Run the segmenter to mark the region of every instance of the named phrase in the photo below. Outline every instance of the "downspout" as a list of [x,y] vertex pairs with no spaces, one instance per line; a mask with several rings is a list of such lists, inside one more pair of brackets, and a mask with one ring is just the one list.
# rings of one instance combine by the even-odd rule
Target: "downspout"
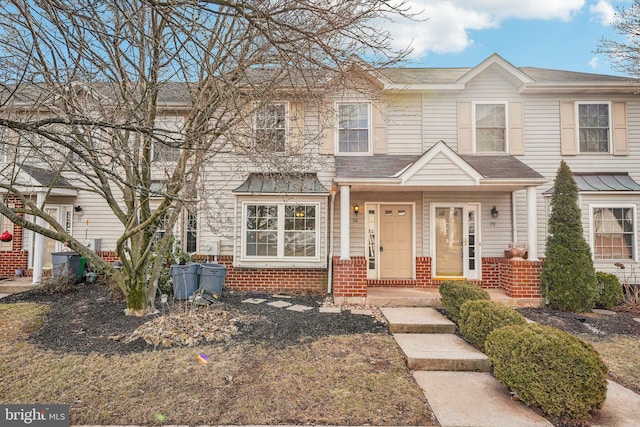
[[329,232],[327,233],[329,237],[329,256],[327,288],[327,293],[330,294],[332,293],[332,285],[333,259],[334,247],[333,228],[335,205],[335,199],[337,192],[337,187],[332,184],[331,191],[329,211]]
[[516,192],[512,190],[511,194],[511,198],[512,220],[512,240],[514,244],[518,242],[517,221],[517,215],[516,196]]

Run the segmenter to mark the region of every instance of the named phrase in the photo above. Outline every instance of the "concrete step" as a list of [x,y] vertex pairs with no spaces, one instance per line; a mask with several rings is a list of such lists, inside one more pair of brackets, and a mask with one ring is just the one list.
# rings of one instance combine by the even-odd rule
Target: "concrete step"
[[442,307],[441,297],[438,289],[389,288],[384,288],[369,288],[367,292],[366,304],[379,307]]
[[413,370],[436,371],[489,371],[490,364],[487,356],[454,334],[428,334],[394,333],[394,338],[405,355],[408,367]]
[[380,309],[388,322],[391,333],[446,333],[451,334],[455,333],[455,324],[433,308],[425,307],[384,307]]

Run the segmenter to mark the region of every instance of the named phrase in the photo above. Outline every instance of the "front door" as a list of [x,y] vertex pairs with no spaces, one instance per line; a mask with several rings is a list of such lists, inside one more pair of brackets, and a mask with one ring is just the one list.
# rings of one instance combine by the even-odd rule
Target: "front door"
[[457,205],[434,206],[432,225],[433,231],[433,242],[435,249],[435,262],[434,277],[445,277],[458,278],[477,279],[479,272],[478,262],[479,258],[479,223],[477,219],[478,206],[471,204]]
[[380,279],[411,279],[413,275],[413,237],[412,232],[413,228],[412,209],[412,205],[380,205],[379,209],[380,227],[379,253],[380,265]]

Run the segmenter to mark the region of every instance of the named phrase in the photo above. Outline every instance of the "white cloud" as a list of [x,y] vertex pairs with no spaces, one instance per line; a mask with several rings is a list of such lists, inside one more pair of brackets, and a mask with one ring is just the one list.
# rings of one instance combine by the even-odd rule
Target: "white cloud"
[[402,48],[411,43],[414,58],[420,58],[429,52],[442,53],[460,53],[474,43],[467,33],[471,30],[481,30],[498,27],[503,20],[516,19],[568,20],[584,6],[585,0],[548,0],[526,1],[502,0],[410,0],[407,4],[414,12],[421,12],[419,16],[422,20],[417,22],[406,19],[401,19],[387,26],[392,35],[395,47]]
[[615,17],[616,12],[614,7],[608,2],[604,0],[599,0],[597,3],[589,7],[589,10],[601,24],[606,25],[610,25],[613,21]]

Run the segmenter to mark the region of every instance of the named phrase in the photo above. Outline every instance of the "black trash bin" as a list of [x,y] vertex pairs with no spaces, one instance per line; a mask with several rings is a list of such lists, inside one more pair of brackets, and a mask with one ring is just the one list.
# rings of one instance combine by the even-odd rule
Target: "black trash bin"
[[78,279],[83,276],[85,264],[80,262],[82,257],[77,253],[73,252],[55,252],[51,253],[52,261],[52,274],[54,275],[63,274],[65,266],[69,273],[75,275]]
[[196,290],[198,286],[198,274],[199,264],[195,263],[188,263],[183,265],[179,264],[171,265],[170,272],[173,284],[174,299],[184,300],[188,299]]
[[227,273],[227,269],[224,265],[213,263],[201,263],[199,269],[199,285],[198,290],[204,290],[212,293],[220,298]]

